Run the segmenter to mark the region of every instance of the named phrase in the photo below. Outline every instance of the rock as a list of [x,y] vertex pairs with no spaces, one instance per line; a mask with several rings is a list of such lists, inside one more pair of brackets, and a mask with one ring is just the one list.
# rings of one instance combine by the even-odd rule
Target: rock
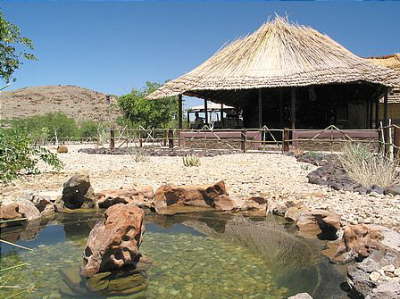
[[340,217],[338,214],[324,210],[313,210],[309,211],[303,212],[298,216],[296,223],[297,228],[298,227],[299,231],[306,234],[317,235],[322,239],[336,239],[336,232],[341,228]]
[[63,201],[65,206],[70,209],[87,208],[94,208],[96,204],[95,203],[96,198],[90,183],[89,176],[81,174],[79,175],[75,175],[71,177],[68,181],[64,183],[61,200]]
[[261,197],[252,197],[242,200],[242,205],[240,209],[247,212],[247,214],[250,214],[256,216],[265,216],[267,212],[268,205],[268,201],[265,198]]
[[57,148],[57,153],[68,153],[68,147],[64,145],[59,145]]
[[288,208],[284,203],[280,202],[275,202],[271,200],[268,201],[267,210],[267,214],[271,213],[271,214],[283,217],[286,213],[288,209]]
[[379,195],[385,194],[384,193],[384,189],[381,187],[376,185],[372,185],[370,188],[370,192],[372,193],[373,192]]
[[288,299],[312,299],[312,297],[307,293],[301,293],[297,294],[293,296],[288,297]]
[[342,242],[339,246],[336,256],[332,261],[341,262],[348,262],[354,259],[359,260],[368,257],[372,249],[376,249],[383,248],[379,241],[383,239],[383,237],[379,230],[375,229],[370,225],[358,224],[356,225],[350,225],[346,226],[343,230],[343,235]]
[[295,222],[297,221],[301,214],[305,212],[307,210],[302,206],[292,206],[294,207],[289,207],[284,215],[285,219]]
[[31,196],[30,200],[35,206],[38,209],[42,216],[47,217],[51,216],[58,212],[57,205],[55,204],[55,200],[53,200],[49,197],[35,194],[31,194]]
[[367,299],[391,299],[400,298],[400,281],[389,281],[378,285],[375,289],[373,289],[371,293],[365,298]]
[[[361,262],[352,264],[348,268],[348,273],[349,283],[354,290],[366,298],[397,298],[399,296],[389,297],[396,293],[397,284],[391,285],[393,284],[387,285],[388,282],[396,282],[385,275],[385,272],[381,269],[391,265],[400,265],[400,253],[392,249],[385,248],[387,249],[373,250],[368,257]],[[392,289],[394,293],[390,293]]]
[[400,185],[393,185],[386,187],[384,190],[384,192],[385,194],[400,195]]
[[123,268],[128,266],[134,268],[139,261],[141,256],[139,249],[144,231],[144,227],[143,223],[144,213],[142,209],[134,205],[128,204],[117,204],[112,206],[105,211],[105,219],[97,223],[90,233],[84,252],[84,265],[81,272],[84,277],[91,277],[96,273],[109,271]]
[[97,203],[100,208],[107,208],[115,204],[120,203],[129,204],[133,204],[143,208],[144,207],[150,208],[153,207],[154,192],[152,186],[145,186],[145,187],[134,189],[128,189],[106,190],[102,191],[96,194],[97,198]]
[[37,219],[41,217],[40,213],[33,203],[28,200],[21,199],[17,201],[6,204],[2,204],[0,207],[0,219],[5,220],[10,220],[14,219],[25,218],[29,221]]
[[234,202],[230,200],[223,181],[220,181],[212,185],[193,185],[185,186],[165,185],[158,188],[155,194],[155,208],[157,213],[162,214],[167,214],[181,212],[186,212],[189,206],[191,211],[208,209],[229,210],[235,208]]

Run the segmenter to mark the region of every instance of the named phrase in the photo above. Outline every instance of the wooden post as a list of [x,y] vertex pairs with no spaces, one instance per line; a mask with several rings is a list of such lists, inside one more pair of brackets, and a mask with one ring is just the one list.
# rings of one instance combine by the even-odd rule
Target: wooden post
[[259,112],[258,116],[259,128],[262,128],[263,124],[263,117],[262,100],[262,90],[260,87],[258,90],[258,112]]
[[190,117],[189,119],[190,115],[190,111],[188,109],[187,114],[187,126],[190,130]]
[[292,87],[291,92],[291,128],[294,129],[295,129],[296,125],[296,91],[295,87]]
[[380,105],[379,101],[380,99],[378,98],[375,104],[376,105],[375,108],[375,128],[378,129],[379,127],[379,106],[380,108],[379,104]]
[[183,116],[182,113],[183,115],[183,110],[181,109],[183,109],[182,105],[183,107],[182,98],[182,94],[179,94],[178,97],[178,128],[181,129],[182,129],[183,126],[182,121]]
[[279,120],[280,128],[283,128],[283,95],[282,88],[280,88],[279,91]]
[[174,138],[173,140],[174,136],[173,131],[174,130],[170,129],[168,131],[168,144],[170,149],[171,147],[171,150],[174,146]]
[[110,150],[114,150],[115,146],[115,132],[113,127],[111,127],[110,132]]
[[246,146],[247,136],[247,132],[244,128],[242,131],[241,129],[241,150],[244,152],[246,152]]
[[143,138],[140,137],[139,140],[139,147],[142,148],[143,146]]
[[283,133],[283,150],[284,152],[288,152],[289,150],[289,142],[290,138],[289,134],[290,132],[288,128],[284,128]]
[[393,126],[394,130],[394,159],[396,160],[400,158],[400,128],[396,126]]
[[[385,90],[384,99],[384,108],[383,125],[384,129],[385,143],[388,143],[384,147],[385,154],[388,155],[390,146],[388,145],[389,141],[389,129],[387,126],[389,125],[388,120],[388,89]],[[386,127],[388,128],[385,128]]]
[[224,128],[224,122],[223,107],[223,103],[221,103],[221,128]]
[[208,109],[207,102],[209,101],[205,100],[204,99],[204,103],[205,119],[205,124],[207,125],[209,124],[208,119]]
[[166,146],[168,137],[168,130],[164,130],[163,137],[163,146]]

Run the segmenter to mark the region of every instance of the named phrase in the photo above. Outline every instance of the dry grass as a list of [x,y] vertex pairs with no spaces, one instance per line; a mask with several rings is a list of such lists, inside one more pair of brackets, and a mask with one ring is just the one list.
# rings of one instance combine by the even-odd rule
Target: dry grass
[[397,179],[398,173],[396,169],[396,163],[387,159],[380,153],[376,154],[371,152],[366,146],[359,144],[353,144],[349,143],[343,147],[342,155],[338,156],[340,161],[350,177],[364,186],[370,186],[375,185],[385,187],[394,183]]
[[[396,86],[400,84],[398,74],[394,71],[375,64],[354,54],[327,36],[309,27],[292,24],[282,17],[276,17],[275,19],[263,25],[256,31],[227,45],[203,63],[188,73],[174,80],[168,82],[146,98],[157,99],[182,94],[195,96],[216,102],[220,102],[224,97],[233,97],[223,92],[262,88],[317,85],[317,84],[344,83],[362,81],[381,84],[389,86]],[[213,96],[209,90],[220,90]]]
[[183,164],[186,167],[196,167],[200,166],[201,163],[199,158],[196,156],[192,155],[188,155],[182,158]]

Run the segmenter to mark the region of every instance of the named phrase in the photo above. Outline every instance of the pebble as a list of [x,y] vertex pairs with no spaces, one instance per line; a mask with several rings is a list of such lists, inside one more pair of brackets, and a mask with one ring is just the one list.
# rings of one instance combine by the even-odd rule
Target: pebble
[[376,282],[380,279],[381,275],[381,274],[375,271],[373,272],[369,275],[369,278],[372,280],[370,281]]

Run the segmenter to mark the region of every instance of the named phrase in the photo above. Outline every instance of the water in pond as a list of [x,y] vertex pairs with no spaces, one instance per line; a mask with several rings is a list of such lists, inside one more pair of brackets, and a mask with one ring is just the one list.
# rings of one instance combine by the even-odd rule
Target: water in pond
[[[125,296],[111,296],[107,298],[283,298],[301,292],[308,292],[315,298],[346,298],[345,294],[340,290],[340,285],[346,278],[319,253],[319,243],[301,238],[290,232],[290,228],[279,218],[272,217],[253,219],[226,214],[208,213],[170,216],[146,215],[146,231],[140,252],[152,260],[152,265],[147,271],[142,285],[137,289],[137,293]],[[65,214],[45,225],[32,224],[24,228],[2,231],[1,238],[35,249],[30,251],[1,244],[1,279],[0,298],[106,298],[104,295],[89,292],[83,293],[75,290],[65,281],[69,273],[77,273],[82,263],[82,254],[88,234],[100,216],[95,214]],[[16,268],[6,269],[17,265],[23,265]],[[72,280],[80,278],[77,274]]]

